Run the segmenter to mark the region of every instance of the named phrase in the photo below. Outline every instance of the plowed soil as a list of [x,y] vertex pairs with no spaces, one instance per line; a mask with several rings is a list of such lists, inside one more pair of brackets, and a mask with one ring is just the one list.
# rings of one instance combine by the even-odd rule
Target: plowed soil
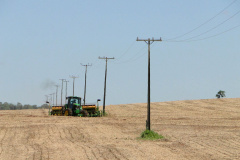
[[240,159],[240,97],[233,99],[192,100],[155,103],[151,103],[151,129],[164,136],[164,140],[147,141],[138,139],[141,132],[145,130],[146,114],[146,104],[137,104],[115,105],[105,106],[109,116],[96,118],[86,117],[78,117],[48,116],[48,110],[26,110],[0,111],[0,159],[4,160],[41,159],[63,160],[74,159],[88,159],[111,160],[115,159],[144,160],[148,159],[165,160],[200,160],[209,159],[214,160]]

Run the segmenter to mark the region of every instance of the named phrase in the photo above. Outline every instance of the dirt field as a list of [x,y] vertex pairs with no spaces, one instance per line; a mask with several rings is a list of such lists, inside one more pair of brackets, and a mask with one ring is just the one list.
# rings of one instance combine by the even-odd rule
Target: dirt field
[[135,104],[107,106],[108,117],[96,118],[64,117],[47,116],[48,110],[34,110],[0,111],[0,159],[4,160],[31,159],[52,159],[56,160],[79,159],[105,159],[109,160],[118,159],[128,159],[137,160],[144,159],[169,160],[167,159],[178,160],[186,159],[193,160],[201,160],[208,159],[215,160],[240,159],[240,98],[236,99],[224,99],[204,100],[186,101],[164,102],[151,104],[151,119],[152,129],[165,137],[165,140],[147,141],[136,139],[145,128],[146,114],[146,104]]

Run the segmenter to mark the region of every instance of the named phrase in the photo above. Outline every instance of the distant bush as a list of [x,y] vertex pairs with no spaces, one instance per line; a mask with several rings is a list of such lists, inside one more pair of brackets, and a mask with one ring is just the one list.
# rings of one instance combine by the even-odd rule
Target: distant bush
[[29,109],[34,109],[45,108],[49,108],[45,106],[47,105],[45,104],[39,107],[36,105],[28,105],[30,104],[22,105],[22,104],[18,102],[17,105],[15,105],[11,103],[3,102],[5,103],[0,102],[0,110],[14,110]]
[[162,139],[165,138],[161,135],[160,135],[157,133],[151,130],[145,130],[145,131],[141,133],[141,137],[142,139],[151,140]]

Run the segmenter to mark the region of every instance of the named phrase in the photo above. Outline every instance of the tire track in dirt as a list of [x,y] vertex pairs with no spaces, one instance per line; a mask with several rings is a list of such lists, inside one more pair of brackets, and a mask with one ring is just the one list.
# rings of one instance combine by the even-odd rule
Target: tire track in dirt
[[239,137],[235,138],[235,136],[233,139],[228,142],[233,146],[233,148],[239,151],[239,155],[240,153],[240,138]]
[[[85,157],[85,159],[110,159],[103,156],[102,157],[102,153],[111,154],[113,158],[114,159],[119,159],[116,153],[118,153],[117,149],[116,151],[110,149],[110,153],[109,150],[105,146],[100,148],[104,149],[104,152],[101,152],[98,146],[97,148],[96,145],[92,145],[91,140],[82,133],[83,129],[79,129],[81,128],[77,126],[73,126],[71,127],[65,127],[65,131],[64,129],[65,134],[70,135],[65,138],[69,140],[68,141],[72,142],[72,145],[74,145],[78,148],[82,148],[81,149],[83,153],[83,157]],[[91,135],[86,134],[89,136]],[[121,153],[118,154],[121,155]],[[124,157],[123,155],[122,157]]]
[[[21,145],[18,144],[14,142],[16,142],[17,135],[16,137],[16,128],[17,128],[19,127],[14,128],[16,127],[9,127],[6,133],[6,135],[3,140],[3,147],[5,150],[4,154],[5,153],[3,156],[6,157],[10,157],[12,159],[16,159],[17,157],[17,155],[13,154],[17,152],[17,147]],[[5,159],[4,157],[3,159]]]
[[128,160],[128,158],[123,154],[114,146],[110,145],[112,146],[107,145],[103,145],[101,146],[95,147],[93,148],[97,149],[99,157],[99,158],[106,159],[122,160]]
[[[202,140],[196,139],[189,139],[190,143],[187,143],[191,146],[196,146],[196,145],[199,147],[193,147],[197,149],[197,148],[202,151],[210,155],[214,155],[215,156],[216,154],[221,156],[219,157],[224,157],[228,156],[226,157],[231,157],[231,154],[227,154],[229,153],[223,151],[220,149],[219,149],[217,145],[214,145],[214,140],[210,139],[200,139]],[[184,140],[182,141],[187,142],[187,140]],[[195,144],[193,145],[190,144]]]
[[205,157],[209,157],[210,155],[208,154],[199,152],[199,149],[193,148],[189,145],[185,143],[178,141],[174,141],[172,142],[171,142],[167,144],[163,144],[159,145],[169,149],[169,151],[170,151],[176,155],[178,155],[180,157],[184,157],[184,158],[189,160],[196,159],[196,158],[199,159],[208,159]]
[[22,130],[24,131],[21,131],[25,134],[24,135],[22,140],[22,144],[23,143],[25,148],[26,148],[25,156],[28,157],[25,159],[29,159],[30,155],[30,151],[29,147],[28,143],[29,145],[29,136],[26,134],[25,133],[28,133],[28,129],[26,125],[25,125],[21,128],[24,128]]
[[92,152],[92,148],[89,147],[88,144],[85,144],[81,145],[75,144],[82,149],[84,154],[82,155],[86,158],[83,159],[88,159],[89,160],[94,159],[98,159],[95,154],[92,154],[93,150]]
[[71,130],[71,135],[75,142],[77,146],[82,148],[83,152],[84,152],[85,158],[90,159],[99,159],[99,158],[94,151],[95,148],[91,146],[91,139],[90,141],[89,137],[86,136],[81,132],[85,130],[84,129],[79,127],[80,126],[73,126],[73,128]]
[[[46,134],[47,140],[51,143],[49,144],[53,144],[52,137],[53,134],[49,133],[52,132],[52,127],[51,126],[53,125],[47,125],[46,130]],[[50,130],[51,130],[51,131],[50,132]]]
[[120,157],[118,158],[121,159],[130,160],[125,156],[116,148],[109,148],[111,149],[111,153],[115,154],[116,157]]
[[28,141],[28,146],[30,146],[33,150],[33,155],[32,153],[33,160],[35,160],[36,156],[36,149],[33,144],[33,140],[35,136],[35,132],[29,132],[28,135],[27,139]]
[[7,128],[3,127],[2,126],[0,132],[1,130],[0,135],[1,136],[2,135],[0,142],[1,146],[1,148],[0,157],[1,157],[3,150],[3,146],[4,140],[6,136],[7,130]]
[[49,137],[48,132],[49,125],[38,125],[39,132],[38,130],[38,132],[40,136],[40,139],[44,140],[42,141],[44,142],[39,144],[41,144],[40,148],[41,146],[42,153],[42,157],[45,159],[49,159],[50,155],[49,148],[49,143],[50,141],[50,145],[51,143],[50,139],[49,141],[47,141]]
[[[55,127],[57,131],[58,132],[54,135],[59,135],[60,141],[59,139],[59,143],[61,143],[63,147],[67,152],[67,153],[71,153],[74,149],[75,151],[74,141],[68,136],[70,136],[69,132],[70,133],[68,130],[68,125],[67,127],[59,128],[58,125],[55,125]],[[68,159],[75,159],[75,157],[73,155],[69,154],[68,157],[69,155]]]
[[[92,149],[89,145],[90,142],[85,143],[86,141],[84,136],[80,131],[79,133],[80,129],[78,129],[78,126],[72,126],[70,127],[66,127],[64,131],[67,136],[66,137],[72,144],[73,145],[77,147],[78,148],[80,147],[84,153],[85,159],[97,159],[96,155],[95,154],[91,154],[93,153]],[[80,144],[84,144],[85,145],[80,145]]]
[[212,147],[211,146],[207,146],[204,142],[205,142],[205,140],[199,139],[199,137],[188,135],[177,135],[179,136],[173,135],[167,135],[171,137],[171,141],[165,144],[160,144],[163,146],[167,148],[173,153],[177,154],[178,155],[183,155],[185,158],[190,159],[197,159],[193,157],[201,157],[201,159],[209,159],[206,157],[212,157],[214,154],[207,152],[204,151],[206,150],[210,150],[208,149]]
[[233,154],[233,149],[230,143],[228,143],[228,140],[222,139],[216,139],[212,140],[213,144],[220,144],[218,145],[213,146],[221,153],[221,152],[225,155],[227,156],[225,157],[233,157],[234,153]]

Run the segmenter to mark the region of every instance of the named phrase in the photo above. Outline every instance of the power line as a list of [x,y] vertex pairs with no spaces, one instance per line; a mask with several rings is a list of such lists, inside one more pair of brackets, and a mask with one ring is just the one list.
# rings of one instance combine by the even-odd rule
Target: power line
[[236,26],[224,31],[214,35],[200,39],[193,40],[187,41],[169,41],[172,42],[188,42],[199,41],[211,38],[215,37],[230,31],[235,29],[239,27],[240,27],[240,25],[238,25]]
[[192,40],[186,41],[179,41],[181,40],[177,41],[178,40],[174,41],[165,41],[168,42],[188,42],[199,41],[211,38],[215,37],[230,31],[235,29],[239,27],[240,27],[240,23],[239,25],[233,27],[229,29],[222,32],[217,33],[217,34],[206,37],[199,39]]
[[223,24],[235,16],[240,13],[240,10],[232,16],[227,19],[214,27],[200,34],[187,39],[181,40],[182,41],[187,41],[200,36],[205,34],[215,29]]
[[[141,58],[148,53],[144,51],[143,50],[145,47],[145,45],[142,49],[141,47],[141,50],[136,53],[138,54],[136,54],[131,58],[128,60],[118,63],[115,64],[122,64],[136,61]],[[143,51],[143,52],[139,57],[139,54],[142,50]],[[156,43],[154,43],[151,48],[153,48],[155,44]]]
[[[142,51],[144,51],[142,50],[146,47],[142,47],[139,51],[130,58],[128,60],[124,61],[120,62],[122,61],[118,62],[115,63],[118,64],[127,63],[131,61],[137,57],[138,57],[139,53]],[[145,52],[144,53],[145,55]]]
[[166,40],[172,40],[183,37],[184,36],[190,33],[191,33],[196,30],[203,26],[215,18],[222,13],[233,4],[238,0],[235,0],[232,2],[226,7],[214,16],[213,17],[209,19],[205,22],[201,24],[197,27],[179,36],[172,38]]
[[124,53],[119,56],[116,60],[120,60],[125,54],[126,56],[126,54],[133,46],[136,42],[135,40],[127,49]]
[[[210,29],[206,31],[201,33],[201,34],[185,39],[181,40],[170,40],[168,39],[164,41],[168,42],[186,42],[195,41],[199,41],[197,40],[191,40],[194,38],[198,37],[207,33],[217,28],[228,21],[229,20],[235,16],[240,13],[240,10],[233,15],[227,19],[217,25]],[[224,33],[233,29],[237,28],[239,26],[236,26],[228,30],[223,32]],[[217,34],[213,36],[208,36],[211,37],[213,37],[218,35],[220,34]],[[205,39],[209,38],[207,37],[208,38],[203,38],[199,40]],[[222,33],[221,31],[220,35]]]

